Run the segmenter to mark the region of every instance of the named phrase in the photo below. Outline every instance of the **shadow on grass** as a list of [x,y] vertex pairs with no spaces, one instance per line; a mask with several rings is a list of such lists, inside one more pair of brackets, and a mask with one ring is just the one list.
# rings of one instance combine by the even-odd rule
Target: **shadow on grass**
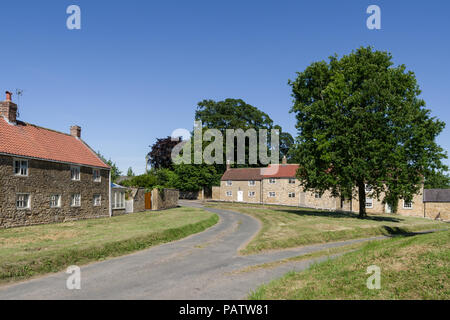
[[408,237],[426,234],[433,233],[439,230],[435,230],[421,231],[414,232],[408,231],[402,228],[395,227],[383,226],[383,228],[385,231],[385,235],[394,237],[397,236]]
[[[327,211],[316,211],[312,210],[294,209],[275,209],[275,211],[279,211],[300,216],[313,216],[329,218],[342,218],[357,219],[359,218],[358,214],[349,212]],[[377,216],[371,215],[364,218],[364,220],[382,222],[392,222],[399,223],[404,221],[404,219],[397,217]]]

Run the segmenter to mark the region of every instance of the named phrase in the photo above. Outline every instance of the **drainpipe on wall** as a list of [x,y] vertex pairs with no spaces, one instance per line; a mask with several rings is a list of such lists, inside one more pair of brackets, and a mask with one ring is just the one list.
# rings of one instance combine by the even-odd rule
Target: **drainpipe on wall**
[[107,182],[109,182],[108,186],[109,184],[109,216],[112,217],[112,211],[111,194],[111,170],[109,170],[109,181]]

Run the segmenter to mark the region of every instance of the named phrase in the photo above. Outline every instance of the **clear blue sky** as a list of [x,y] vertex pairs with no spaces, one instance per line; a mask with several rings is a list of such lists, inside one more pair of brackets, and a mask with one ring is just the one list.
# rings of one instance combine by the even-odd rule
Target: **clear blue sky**
[[[19,106],[21,120],[66,132],[73,123],[83,127],[82,136],[91,146],[116,162],[123,172],[131,165],[137,174],[144,171],[146,154],[157,137],[165,137],[178,128],[191,129],[197,102],[206,99],[240,98],[266,112],[287,131],[295,135],[295,117],[288,112],[292,104],[288,80],[312,62],[324,59],[335,53],[345,54],[360,46],[372,45],[377,49],[391,51],[396,63],[402,63],[415,72],[427,103],[433,114],[449,124],[437,141],[448,151],[450,146],[450,49],[448,17],[450,13],[450,2],[446,0],[413,1],[401,0],[292,1],[232,0],[150,1],[124,0],[96,1],[61,0],[33,1],[3,1],[0,8],[0,93],[18,88],[25,90]],[[72,4],[80,5],[82,12],[82,30],[72,32],[66,28],[66,8]],[[382,30],[373,31],[366,29],[366,8],[372,4],[380,5],[382,12]]]

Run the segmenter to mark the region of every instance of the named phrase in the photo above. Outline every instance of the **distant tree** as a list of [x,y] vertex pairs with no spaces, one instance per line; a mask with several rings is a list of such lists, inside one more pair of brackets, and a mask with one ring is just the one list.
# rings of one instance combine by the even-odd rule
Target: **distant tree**
[[130,177],[134,177],[135,175],[132,169],[132,167],[129,167],[127,172],[127,176]]
[[148,154],[149,162],[154,169],[168,168],[172,168],[172,160],[171,156],[172,150],[179,142],[179,140],[175,140],[170,137],[158,139],[155,144],[151,146],[151,150]]
[[[252,129],[258,130],[263,129],[271,130],[272,129],[278,129],[280,132],[280,159],[287,154],[288,150],[292,144],[293,140],[292,136],[288,132],[283,132],[281,127],[273,124],[273,120],[264,112],[240,99],[231,99],[230,98],[222,101],[206,100],[199,102],[195,115],[195,119],[202,122],[205,129],[215,129],[220,130],[224,138],[224,154],[223,159],[225,159],[226,149],[226,143],[225,138],[227,129],[241,129],[245,131]],[[225,172],[226,164],[224,160],[224,164],[216,167],[218,171]],[[246,147],[246,166],[250,166],[248,163],[248,144]],[[268,140],[268,148],[270,148],[270,137]],[[256,166],[262,166],[259,162]],[[237,152],[235,147],[235,153]]]
[[446,173],[445,173],[441,170],[430,170],[432,171],[428,172],[425,178],[425,188],[428,189],[450,189],[450,176]]
[[204,188],[208,188],[219,183],[222,174],[217,172],[215,166],[209,165],[179,164],[174,166],[174,171],[177,176],[173,181],[172,187],[176,188],[183,191],[198,191]]
[[393,67],[392,56],[386,52],[375,51],[371,47],[359,49],[340,59],[336,56],[331,57],[329,62],[315,62],[299,73],[296,80],[289,82],[293,89],[294,105],[291,111],[296,114],[299,135],[296,141],[299,145],[295,148],[294,157],[300,164],[298,176],[306,190],[315,190],[321,192],[329,189],[334,196],[354,196],[354,185],[359,193],[360,217],[366,217],[366,200],[365,183],[372,187],[371,196],[380,197],[382,191],[387,195],[383,201],[396,207],[399,199],[411,200],[414,194],[419,192],[424,177],[431,170],[442,166],[441,158],[446,157],[446,152],[434,141],[446,124],[430,116],[430,111],[425,108],[425,103],[419,96],[421,92],[413,72],[407,71],[404,65]]
[[127,187],[137,187],[150,189],[157,185],[158,185],[158,181],[156,175],[152,173],[148,173],[150,174],[146,174],[135,176],[121,182],[121,185]]
[[97,154],[102,160],[104,162],[111,167],[111,178],[112,182],[116,182],[119,177],[120,177],[122,173],[117,166],[111,159],[107,160],[106,159],[100,152],[97,152]]

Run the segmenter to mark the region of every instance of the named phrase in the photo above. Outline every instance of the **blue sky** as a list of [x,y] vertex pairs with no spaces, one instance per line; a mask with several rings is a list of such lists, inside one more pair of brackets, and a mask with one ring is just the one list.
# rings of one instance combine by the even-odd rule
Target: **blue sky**
[[[18,88],[25,90],[19,106],[21,120],[68,133],[70,125],[77,124],[83,128],[82,136],[91,146],[116,162],[123,172],[130,166],[139,174],[145,169],[145,156],[157,137],[169,136],[176,128],[192,129],[196,104],[203,99],[241,98],[269,114],[274,121],[295,136],[295,116],[289,113],[292,103],[288,81],[312,62],[324,59],[335,53],[343,55],[360,46],[373,45],[376,49],[391,51],[396,64],[404,64],[415,73],[423,92],[422,96],[434,115],[449,124],[437,141],[448,151],[450,146],[450,49],[448,17],[450,10],[450,2],[446,0],[414,1],[398,0],[394,1],[358,0],[334,1],[268,1],[256,0],[128,1],[69,1],[61,0],[31,1],[15,0],[2,3],[0,25],[0,93]],[[372,4],[380,5],[382,15],[382,30],[368,30],[366,26],[366,8]],[[82,30],[66,29],[66,8],[73,3],[82,9]]]

